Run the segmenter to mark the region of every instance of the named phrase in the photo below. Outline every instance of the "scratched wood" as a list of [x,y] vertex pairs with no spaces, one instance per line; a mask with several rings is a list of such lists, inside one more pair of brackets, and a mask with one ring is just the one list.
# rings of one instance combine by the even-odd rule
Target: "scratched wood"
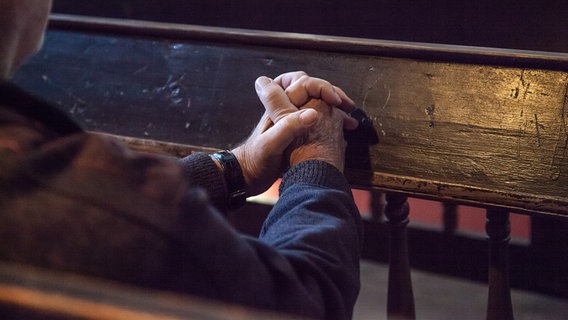
[[[371,173],[348,169],[349,179],[358,186],[401,191],[420,196],[461,201],[481,205],[500,205],[519,211],[568,215],[568,55],[484,50],[476,48],[432,47],[339,38],[334,39],[280,34],[276,37],[291,40],[283,43],[274,40],[274,33],[239,33],[234,30],[214,30],[209,33],[192,33],[189,26],[156,24],[130,25],[126,28],[118,21],[104,20],[106,27],[90,29],[82,23],[75,31],[68,29],[75,25],[64,19],[64,30],[56,24],[47,36],[44,49],[17,74],[14,81],[59,105],[88,129],[115,134],[211,148],[231,148],[247,137],[263,110],[254,93],[254,80],[261,75],[275,76],[286,71],[303,70],[314,76],[325,78],[342,87],[372,119],[381,143],[370,148]],[[129,35],[123,29],[142,28],[148,35]]]

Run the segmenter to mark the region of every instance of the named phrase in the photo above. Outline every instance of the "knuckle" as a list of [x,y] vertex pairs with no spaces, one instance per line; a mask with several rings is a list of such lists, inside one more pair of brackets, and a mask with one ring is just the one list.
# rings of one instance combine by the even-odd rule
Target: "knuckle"
[[308,74],[305,74],[305,73],[300,76],[299,77],[297,81],[298,82],[303,84],[307,82],[312,78],[307,75]]
[[263,97],[267,102],[271,103],[276,101],[279,99],[280,95],[278,91],[273,89],[274,88],[270,88],[267,90],[263,91]]
[[277,122],[283,121],[283,124],[280,125],[282,125],[287,124],[289,120],[286,116],[288,113],[283,109],[285,108],[276,108],[273,113],[271,118],[274,123],[279,123]]

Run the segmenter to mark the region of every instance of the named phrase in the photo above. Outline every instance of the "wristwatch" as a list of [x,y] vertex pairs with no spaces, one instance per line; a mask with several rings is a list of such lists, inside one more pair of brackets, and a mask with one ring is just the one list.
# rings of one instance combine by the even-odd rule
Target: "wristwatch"
[[229,209],[235,209],[244,205],[246,201],[246,196],[245,183],[243,173],[239,163],[237,159],[233,153],[227,150],[225,150],[208,155],[220,165],[223,172],[228,196],[227,200]]

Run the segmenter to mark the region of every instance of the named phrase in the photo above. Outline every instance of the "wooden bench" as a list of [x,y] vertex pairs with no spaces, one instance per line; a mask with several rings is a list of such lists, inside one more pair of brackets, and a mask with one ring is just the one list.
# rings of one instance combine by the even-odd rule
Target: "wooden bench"
[[327,79],[345,89],[371,119],[380,142],[348,154],[347,177],[354,187],[370,190],[376,196],[386,193],[386,208],[374,201],[375,212],[384,212],[390,226],[391,266],[387,309],[390,318],[415,318],[406,239],[406,225],[408,221],[408,196],[486,207],[490,263],[487,319],[513,319],[508,278],[507,244],[509,240],[509,211],[564,220],[568,217],[568,54],[503,50],[281,33],[56,15],[51,22],[44,49],[17,74],[14,81],[60,106],[90,130],[119,136],[136,149],[182,156],[195,151],[232,148],[249,134],[263,110],[254,93],[253,81],[260,75],[274,76],[292,70],[304,70],[311,75]]

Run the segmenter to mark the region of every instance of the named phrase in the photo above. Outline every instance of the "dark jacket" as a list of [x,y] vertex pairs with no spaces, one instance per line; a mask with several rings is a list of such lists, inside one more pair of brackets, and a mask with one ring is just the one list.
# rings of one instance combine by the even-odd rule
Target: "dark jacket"
[[360,217],[344,176],[332,166],[320,161],[306,161],[290,169],[282,179],[279,199],[266,220],[258,239],[238,234],[212,204],[225,200],[222,176],[214,163],[205,153],[194,154],[178,162],[158,156],[133,152],[113,139],[84,131],[60,111],[10,85],[2,84],[0,88],[0,259],[112,279],[149,287],[176,291],[249,306],[323,318],[350,318],[359,288],[359,249],[361,234]]

